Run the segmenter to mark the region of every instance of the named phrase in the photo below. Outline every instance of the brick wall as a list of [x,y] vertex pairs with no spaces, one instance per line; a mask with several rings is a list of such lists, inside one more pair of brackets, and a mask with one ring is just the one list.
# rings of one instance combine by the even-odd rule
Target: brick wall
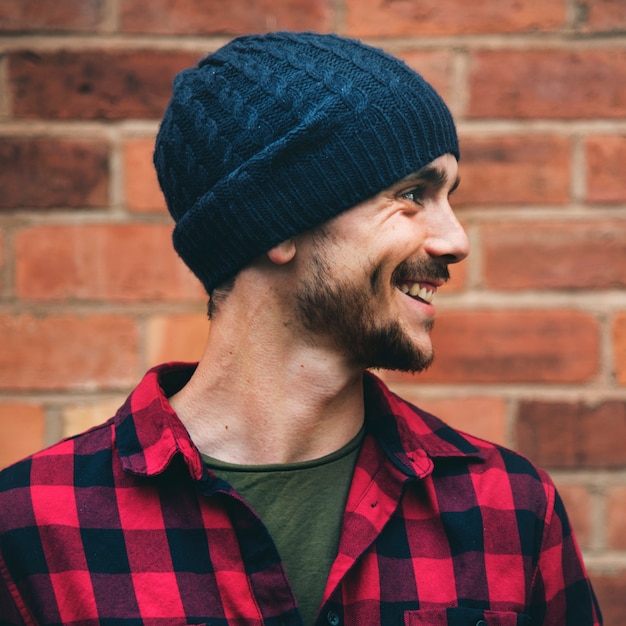
[[164,360],[198,358],[207,330],[203,292],[170,248],[170,225],[151,165],[152,143],[174,74],[234,35],[280,28],[337,32],[365,39],[403,58],[430,80],[448,101],[458,122],[462,143],[461,187],[453,198],[470,237],[473,253],[438,300],[441,314],[434,333],[439,356],[431,371],[419,377],[387,374],[391,385],[460,428],[516,448],[550,471],[564,496],[609,625],[626,622],[626,77],[626,2],[619,0],[253,0],[247,2],[208,0],[1,0],[0,11],[0,466],[108,417],[148,366]]

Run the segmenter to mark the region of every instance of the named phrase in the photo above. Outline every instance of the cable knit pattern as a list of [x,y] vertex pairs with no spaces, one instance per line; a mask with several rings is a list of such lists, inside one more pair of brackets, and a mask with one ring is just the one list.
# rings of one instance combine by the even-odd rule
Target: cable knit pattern
[[456,131],[450,112],[436,92],[423,78],[397,59],[377,49],[343,37],[310,33],[272,33],[238,38],[175,77],[173,93],[158,134],[154,157],[159,181],[176,225],[173,239],[177,251],[210,292],[260,254],[289,237],[316,226],[372,196],[445,153],[459,157]]

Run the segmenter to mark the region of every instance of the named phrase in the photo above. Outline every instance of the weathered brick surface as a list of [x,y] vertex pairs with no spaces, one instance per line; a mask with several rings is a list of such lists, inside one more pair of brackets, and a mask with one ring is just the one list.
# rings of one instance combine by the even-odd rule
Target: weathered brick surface
[[609,203],[626,203],[626,176],[624,176],[624,163],[626,159],[626,135],[613,136],[596,135],[588,137],[585,144],[587,169],[586,176],[586,200],[590,202]]
[[91,224],[70,226],[39,226],[22,230],[14,237],[18,260],[16,268],[16,292],[20,298],[39,300],[73,299],[130,301],[135,300],[192,300],[203,295],[202,286],[175,253],[171,245],[171,225],[127,224]]
[[8,403],[0,402],[0,469],[42,448],[45,442],[45,413],[43,407],[38,404],[12,402]]
[[477,33],[506,33],[540,31],[550,31],[560,27],[566,22],[565,0],[553,0],[549,3],[538,0],[528,0],[523,3],[507,0],[499,2],[477,2],[469,3],[462,0],[423,0],[419,2],[404,1],[392,2],[380,2],[376,0],[346,0],[346,22],[349,35],[360,37],[446,35],[463,35]]
[[223,2],[219,0],[206,0],[202,2],[195,0],[120,0],[120,20],[122,32],[131,33],[147,33],[197,35],[237,35],[264,32],[271,30],[313,30],[319,32],[328,31],[331,27],[331,0],[253,0],[246,2]]
[[109,167],[107,145],[100,141],[75,139],[27,138],[0,137],[0,209],[67,207],[104,207],[108,201]]
[[102,18],[103,0],[56,0],[52,2],[43,2],[39,0],[1,0],[0,5],[0,31],[11,32],[46,31],[94,31]]
[[203,353],[209,329],[209,324],[206,313],[197,313],[193,314],[161,315],[152,317],[148,320],[146,332],[146,341],[148,346],[147,355],[147,361],[150,366],[165,362],[174,361],[192,362],[200,359]]
[[85,402],[64,407],[61,412],[62,426],[63,437],[67,437],[75,435],[95,426],[103,423],[113,416],[122,405],[127,396],[121,394],[116,397],[100,400]]
[[626,287],[626,221],[609,220],[603,221],[553,221],[509,222],[502,224],[490,224],[483,227],[482,232],[485,283],[488,287],[499,290],[550,289],[582,289],[586,290],[619,289]]
[[547,50],[516,50],[480,51],[473,55],[469,80],[470,92],[468,115],[474,118],[514,118],[581,119],[602,118],[617,119],[626,116],[626,50],[617,49],[605,50],[600,49],[573,51]]
[[579,30],[586,33],[609,33],[622,34],[626,28],[626,3],[620,0],[578,0],[574,5],[577,11],[576,20],[576,25]]
[[607,401],[594,406],[581,402],[563,402],[527,401],[520,404],[517,420],[517,448],[540,465],[547,467],[576,468],[626,468],[626,402],[618,401]]
[[621,385],[626,386],[626,312],[616,316],[613,325],[613,335],[612,335],[614,350],[614,364],[617,380]]
[[5,284],[5,275],[6,261],[5,244],[5,240],[4,233],[0,230],[0,298]]
[[127,208],[134,212],[166,212],[166,204],[158,182],[152,159],[154,148],[154,138],[143,138],[139,139],[131,139],[126,142],[124,148],[124,188]]
[[607,499],[607,539],[610,547],[619,550],[626,550],[626,485],[616,485],[608,488]]
[[591,515],[592,505],[589,491],[584,485],[566,484],[561,484],[557,483],[557,488],[566,508],[570,522],[576,534],[576,537],[581,548],[585,549],[589,548],[591,536]]
[[16,117],[25,118],[60,119],[102,119],[115,120],[127,118],[160,118],[171,95],[171,82],[177,72],[195,63],[199,55],[190,53],[156,50],[148,51],[144,50],[122,51],[63,50],[59,51],[16,51],[8,54],[8,66],[13,110]]
[[626,622],[626,603],[624,600],[624,591],[626,588],[626,571],[622,570],[613,570],[615,571],[604,573],[596,573],[592,575],[592,582],[603,614],[604,622],[607,626],[619,625]]
[[464,396],[456,398],[422,398],[418,388],[412,391],[399,390],[401,396],[443,420],[451,426],[474,436],[503,445],[511,445],[507,439],[506,424],[506,403],[500,398],[484,396]]
[[452,50],[436,50],[438,51],[427,50],[399,49],[394,53],[400,58],[410,67],[419,73],[434,87],[444,100],[449,102],[454,92],[454,62]]
[[446,312],[441,314],[432,333],[436,354],[435,363],[428,371],[415,377],[399,373],[390,373],[391,380],[398,381],[414,380],[443,383],[479,383],[536,382],[549,383],[564,382],[573,383],[591,380],[597,374],[599,363],[599,331],[597,322],[591,315],[567,310],[523,311],[479,310],[467,312]]
[[50,315],[41,317],[30,314],[15,315],[0,314],[0,335],[2,339],[2,349],[0,353],[0,390],[73,390],[127,386],[136,382],[138,371],[138,335],[137,324],[131,317],[118,315]]
[[450,293],[456,293],[463,290],[467,287],[468,271],[468,266],[467,262],[462,262],[449,267],[450,279],[445,285],[440,288],[439,293],[443,294]]
[[570,199],[570,145],[566,138],[553,135],[525,136],[475,137],[465,136],[461,137],[461,157],[459,172],[462,182],[452,198],[455,206],[502,206],[519,204],[562,205]]

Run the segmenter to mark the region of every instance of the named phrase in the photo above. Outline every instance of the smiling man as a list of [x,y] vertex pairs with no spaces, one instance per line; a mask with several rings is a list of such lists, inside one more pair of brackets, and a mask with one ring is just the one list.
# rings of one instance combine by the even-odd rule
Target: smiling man
[[[448,197],[458,184],[456,159],[450,154],[445,154],[372,198],[339,215],[308,236],[319,242],[303,267],[305,275],[297,282],[296,311],[305,330],[314,334],[316,343],[325,335],[333,352],[342,351],[356,368],[375,367],[419,372],[429,366],[433,356],[429,332],[434,322],[435,310],[432,303],[437,289],[449,278],[448,265],[462,260],[468,253],[468,238],[451,209]],[[288,242],[295,259],[296,246],[305,254],[307,245]],[[388,309],[380,308],[386,301]]]
[[199,364],[167,364],[151,370],[115,416],[102,426],[28,458],[0,474],[0,623],[5,624],[64,624],[373,625],[600,625],[599,611],[561,500],[548,476],[515,453],[457,431],[392,393],[369,369],[382,368],[419,372],[431,365],[436,293],[449,277],[449,267],[468,255],[468,240],[451,207],[449,197],[459,183],[457,135],[451,113],[430,85],[397,59],[358,42],[331,35],[276,33],[238,38],[178,76],[156,143],[155,165],[175,225],[174,247],[210,293],[210,329],[205,353]]

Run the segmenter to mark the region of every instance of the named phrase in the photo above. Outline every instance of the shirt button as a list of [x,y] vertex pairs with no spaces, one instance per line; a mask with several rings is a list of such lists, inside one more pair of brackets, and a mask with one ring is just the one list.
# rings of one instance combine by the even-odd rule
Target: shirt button
[[327,617],[327,621],[330,626],[338,626],[340,622],[340,620],[339,616],[336,612],[331,610],[327,614],[326,619]]
[[481,619],[476,622],[475,626],[488,626],[488,624],[485,620]]

